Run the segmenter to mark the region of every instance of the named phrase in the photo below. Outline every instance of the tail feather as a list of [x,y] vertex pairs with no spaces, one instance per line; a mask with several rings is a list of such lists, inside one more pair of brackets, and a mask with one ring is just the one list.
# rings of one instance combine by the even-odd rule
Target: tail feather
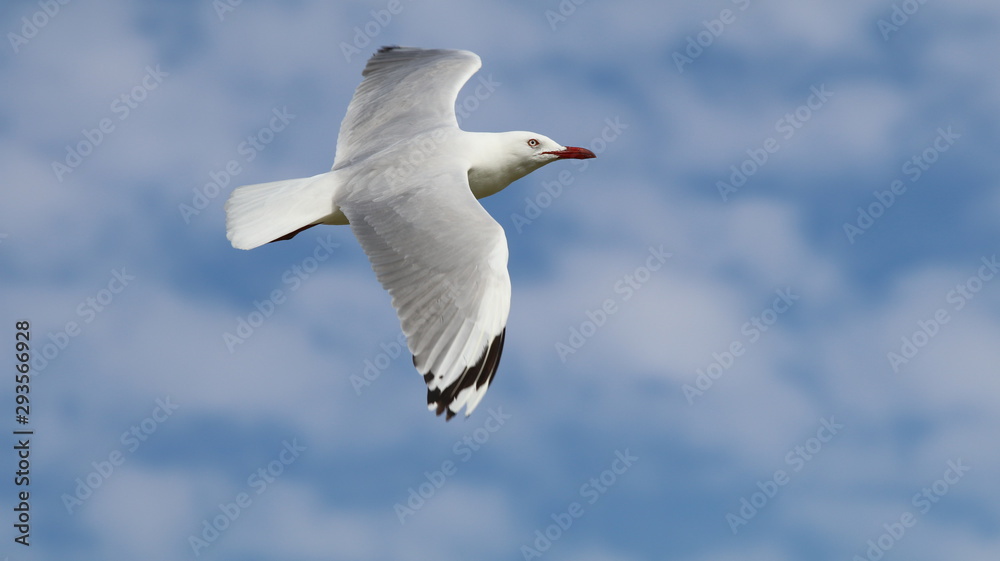
[[251,249],[279,239],[287,239],[299,231],[318,223],[347,224],[346,220],[333,201],[338,189],[334,171],[310,177],[244,186],[234,190],[225,204],[227,237],[236,249]]

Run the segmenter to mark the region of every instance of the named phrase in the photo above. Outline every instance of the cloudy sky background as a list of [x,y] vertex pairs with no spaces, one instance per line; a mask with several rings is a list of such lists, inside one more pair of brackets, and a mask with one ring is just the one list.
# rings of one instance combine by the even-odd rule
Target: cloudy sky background
[[[1000,7],[982,0],[812,3],[719,0],[666,7],[663,2],[521,2],[485,5],[430,2],[212,4],[208,2],[6,2],[1,8],[0,167],[5,175],[0,218],[1,319],[12,370],[15,320],[29,320],[35,358],[31,387],[31,547],[14,543],[14,435],[2,455],[5,546],[9,559],[313,559],[386,560],[535,558],[593,561],[994,558],[1000,549],[1000,409],[1000,279],[994,281],[1000,207],[998,192]],[[423,382],[397,347],[398,321],[349,229],[329,227],[248,252],[232,249],[225,238],[223,202],[234,186],[321,173],[332,164],[337,130],[367,57],[384,43],[468,49],[482,56],[484,67],[459,97],[468,131],[532,130],[601,152],[595,161],[553,163],[483,203],[508,233],[513,294],[505,351],[495,383],[475,414],[446,423],[425,411]],[[270,313],[240,345],[223,340],[260,310]],[[13,376],[2,386],[8,428],[15,431]]]

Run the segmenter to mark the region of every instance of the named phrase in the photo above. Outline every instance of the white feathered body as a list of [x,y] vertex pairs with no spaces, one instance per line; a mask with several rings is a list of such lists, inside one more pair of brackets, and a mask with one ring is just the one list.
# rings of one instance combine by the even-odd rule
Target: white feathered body
[[453,106],[460,88],[480,66],[479,57],[466,51],[427,50],[395,47],[381,49],[368,63],[341,126],[333,170],[312,177],[245,186],[235,190],[227,202],[227,235],[235,248],[248,249],[296,235],[300,230],[319,224],[350,224],[382,286],[390,293],[416,367],[428,385],[428,407],[449,418],[464,406],[469,415],[487,391],[499,362],[510,305],[510,284],[507,268],[508,251],[504,230],[475,199],[491,195],[532,171],[559,158],[594,157],[589,151],[561,146],[545,136],[527,132],[476,133],[459,130]]

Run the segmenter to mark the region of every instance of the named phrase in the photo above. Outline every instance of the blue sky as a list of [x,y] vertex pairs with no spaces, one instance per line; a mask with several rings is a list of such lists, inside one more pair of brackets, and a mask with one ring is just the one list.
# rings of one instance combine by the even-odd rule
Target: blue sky
[[[999,412],[1000,319],[998,153],[1000,9],[978,0],[810,3],[728,0],[693,3],[519,2],[487,5],[434,2],[43,2],[6,2],[1,9],[0,167],[6,176],[0,220],[3,332],[13,350],[17,320],[31,322],[30,547],[15,544],[14,510],[4,508],[5,554],[11,559],[570,559],[587,561],[995,558],[1000,546]],[[507,232],[513,293],[504,356],[492,388],[471,418],[445,422],[425,411],[425,387],[399,344],[399,323],[349,228],[328,227],[244,253],[225,239],[223,203],[235,186],[322,173],[332,164],[338,126],[369,54],[386,44],[469,49],[481,55],[484,66],[459,96],[463,129],[479,131],[530,130],[599,152],[597,160],[554,163],[482,202]],[[2,388],[9,430],[15,430],[13,377]],[[12,433],[1,463],[9,475],[17,469]],[[19,489],[7,476],[2,504],[13,505]]]

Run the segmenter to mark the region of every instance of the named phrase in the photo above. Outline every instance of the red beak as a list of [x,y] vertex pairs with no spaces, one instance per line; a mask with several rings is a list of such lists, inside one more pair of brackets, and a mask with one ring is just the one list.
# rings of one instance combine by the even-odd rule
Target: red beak
[[543,152],[543,154],[550,154],[557,155],[559,159],[583,159],[596,158],[596,155],[590,150],[578,147],[566,147],[564,150]]

